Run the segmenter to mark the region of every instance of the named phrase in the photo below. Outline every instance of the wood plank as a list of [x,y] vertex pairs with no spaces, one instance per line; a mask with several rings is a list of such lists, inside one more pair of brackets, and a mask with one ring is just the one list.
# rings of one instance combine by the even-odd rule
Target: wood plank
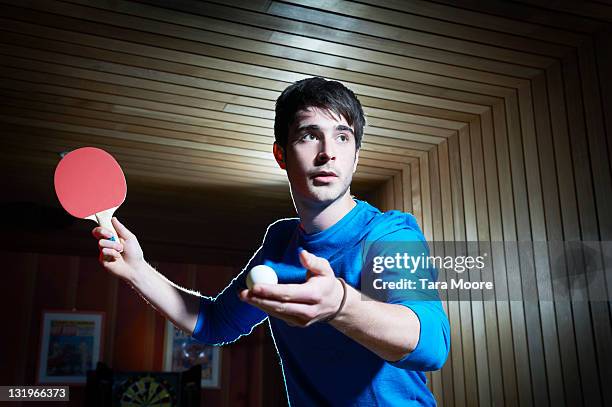
[[[383,88],[394,89],[402,89],[411,93],[404,95],[403,99],[413,99],[422,103],[429,100],[429,95],[441,94],[435,88],[406,81],[398,81],[364,74],[368,73],[375,74],[382,68],[378,66],[368,68],[364,66],[360,68],[361,73],[336,70],[332,68],[323,68],[324,65],[331,66],[337,65],[338,60],[325,60],[333,57],[326,57],[322,54],[308,51],[299,52],[295,47],[288,50],[281,46],[277,46],[259,41],[230,39],[221,34],[209,32],[205,38],[209,42],[213,41],[216,45],[243,49],[247,51],[257,47],[261,52],[279,57],[284,56],[283,62],[288,72],[297,70],[286,65],[293,64],[286,59],[288,52],[295,54],[292,59],[310,61],[306,71],[311,75],[319,75],[342,80],[353,89],[360,83],[356,93],[391,98],[397,98],[392,90],[384,91]],[[140,27],[144,31],[158,31],[164,27],[169,31],[185,31],[186,36],[195,37],[195,30],[182,26],[172,26],[157,21],[153,25],[141,19],[123,14],[113,14],[113,21],[118,25],[133,27]],[[477,109],[469,105],[487,97],[458,92],[447,89],[443,92],[447,97],[451,97],[456,100],[445,100],[443,105],[454,105],[460,108],[454,110]],[[106,21],[112,14],[98,10],[86,9],[73,5],[68,9],[60,7],[61,12],[70,13],[80,12],[81,17],[86,17],[99,21]],[[53,4],[52,9],[59,12],[57,4]],[[252,56],[250,61],[257,60],[261,56]],[[197,38],[202,39],[201,31],[198,31]],[[132,33],[131,38],[139,34]],[[359,65],[358,60],[352,63]]]
[[[429,175],[431,195],[432,219],[432,230],[433,242],[443,242],[443,222],[441,208],[441,199],[438,152],[436,148],[429,151]],[[432,388],[438,404],[452,407],[454,404],[452,376],[452,357],[449,357],[443,368],[439,371],[433,372],[432,377]],[[444,309],[448,316],[448,296],[446,290],[441,290],[440,297]],[[430,242],[430,255],[439,255],[436,251],[437,244]],[[438,280],[442,279],[446,273],[442,270],[438,270]]]
[[[268,15],[246,11],[222,5],[189,1],[174,1],[170,7],[190,14],[177,13],[168,10],[168,4],[158,0],[146,2],[162,8],[147,7],[147,13],[163,21],[179,21],[183,24],[233,35],[245,36],[245,26],[249,26],[248,37],[290,45],[292,40],[304,37],[325,40],[326,45],[322,49],[343,44],[353,45],[357,42],[361,44],[359,52],[366,52],[367,58],[359,57],[355,59],[382,60],[374,52],[363,50],[384,50],[382,57],[388,64],[424,72],[446,73],[445,75],[463,78],[473,78],[477,75],[486,77],[489,83],[507,83],[513,79],[482,73],[486,70],[493,72],[500,70],[504,71],[504,64],[494,62],[486,59],[455,55],[456,60],[469,61],[465,66],[491,67],[487,69],[482,69],[480,73],[455,67],[443,67],[437,64],[429,63],[425,60],[444,61],[449,50],[432,49],[406,41],[396,41],[407,37],[397,34],[397,28],[379,24],[365,24],[360,19],[358,25],[352,19],[336,15],[332,25],[327,21],[321,21],[321,13],[278,2],[272,2],[266,11]],[[117,5],[116,9],[126,13],[138,14],[143,5],[134,5],[125,2]],[[506,70],[512,77],[528,71],[525,67],[517,67],[517,71]],[[290,20],[300,20],[302,24],[296,25]],[[188,15],[198,13],[198,18]],[[341,54],[354,55],[346,51]],[[412,55],[417,58],[405,58]],[[240,8],[246,7],[241,3]],[[255,31],[252,27],[260,28]]]
[[[490,386],[487,344],[482,293],[475,293],[470,299],[469,303],[471,310],[471,323],[473,331],[473,340],[477,391],[478,405],[491,405],[491,391]],[[470,128],[467,126],[458,132],[458,143],[461,173],[461,185],[463,192],[464,212],[465,242],[476,242],[480,240],[477,231],[474,178],[473,167],[475,159],[472,155],[472,151],[469,132]],[[469,243],[466,247],[466,254],[472,256],[482,255]],[[469,279],[481,280],[481,276],[472,274],[481,274],[481,270],[469,270]]]
[[[508,297],[508,283],[507,270],[504,257],[505,253],[502,246],[498,244],[492,246],[493,251],[491,257],[492,274],[494,279],[496,297],[501,299],[495,303],[498,322],[497,326],[499,330],[498,335],[501,355],[504,395],[504,404],[514,406],[519,405],[515,356],[515,350],[512,338],[512,326],[510,308],[510,302],[502,300]],[[493,120],[493,112],[487,112],[481,119],[480,126],[482,131],[483,151],[486,178],[487,204],[490,222],[489,228],[490,230],[491,242],[502,242],[504,239],[502,223],[501,200],[498,170],[498,165],[496,157],[495,128],[496,124]]]
[[[451,343],[456,344],[450,348],[449,360],[451,358],[452,376],[452,398],[445,397],[445,401],[458,407],[462,406],[466,406],[466,382],[462,341],[462,325],[460,319],[460,313],[457,294],[455,291],[448,294],[447,311],[451,329]],[[448,141],[438,145],[438,151],[442,213],[443,223],[443,241],[448,242],[455,241],[453,211],[452,205],[453,201],[451,182]],[[445,251],[444,255],[448,255]]]
[[420,163],[410,163],[411,186],[412,188],[411,194],[412,200],[412,213],[415,217],[419,225],[422,227],[423,223],[422,204],[421,176],[420,175]]
[[[603,208],[612,207],[612,181],[610,171],[610,158],[608,154],[607,145],[601,101],[601,94],[595,63],[596,58],[593,41],[587,41],[578,50],[578,62],[582,89],[589,155],[591,162],[591,178],[594,185],[593,189],[596,213],[589,214],[597,219],[597,228],[589,231],[583,230],[583,239],[588,241],[592,239],[606,242],[612,238],[612,215]],[[603,344],[612,342],[612,334],[609,305],[601,301],[611,297],[606,286],[606,256],[602,253],[589,261],[594,261],[596,270],[589,280],[589,297],[595,301],[591,303],[591,313],[593,320],[594,336],[598,360],[599,376],[603,383],[612,376],[612,351]],[[612,403],[612,387],[602,385],[602,398],[604,404]],[[604,247],[597,244],[599,250]]]
[[[459,318],[461,325],[461,341],[463,353],[463,369],[465,377],[465,389],[466,401],[468,406],[477,405],[479,395],[478,391],[476,357],[476,352],[474,340],[474,323],[472,317],[472,305],[469,296],[464,292],[460,291],[457,299],[459,310]],[[465,198],[462,180],[464,176],[462,173],[462,159],[460,153],[459,138],[450,138],[448,142],[450,178],[450,182],[452,195],[453,217],[454,241],[463,242],[467,241],[465,219]],[[466,255],[461,248],[451,255]]]
[[[474,203],[475,205],[476,239],[468,238],[468,240],[474,240],[484,243],[480,250],[484,251],[486,246],[491,244],[490,222],[487,204],[488,195],[487,184],[484,162],[481,122],[480,120],[469,123],[469,139],[473,172]],[[485,337],[486,344],[476,345],[478,349],[486,349],[486,358],[487,366],[485,372],[488,376],[490,387],[489,404],[504,405],[503,373],[499,349],[498,322],[495,301],[484,300],[480,307],[476,303],[474,309],[481,308],[479,318],[484,320],[484,327],[479,327],[480,335],[476,334],[476,339],[481,335]],[[487,267],[482,273],[481,281],[494,281],[491,267]],[[479,379],[482,373],[482,366],[478,371]],[[479,397],[487,399],[480,395],[483,393],[479,389]],[[480,364],[485,365],[484,360]]]
[[[571,161],[573,169],[572,178],[576,180],[574,198],[577,204],[577,212],[578,228],[571,230],[567,230],[565,240],[575,241],[580,240],[592,241],[598,239],[596,213],[593,188],[590,171],[590,162],[587,143],[584,136],[586,132],[582,91],[580,86],[581,80],[577,58],[572,55],[562,61],[563,85],[567,107],[567,122],[571,152]],[[585,276],[581,274],[574,276],[571,288],[571,298],[578,300],[572,302],[577,345],[579,359],[584,401],[588,405],[603,404],[601,386],[598,379],[598,372],[592,367],[597,366],[597,359],[595,339],[593,335],[593,322],[589,303],[584,301],[586,293],[575,284],[586,285]]]
[[[533,177],[526,178],[523,146],[521,140],[530,137],[533,141],[533,121],[521,120],[520,114],[532,109],[531,105],[519,108],[517,97],[506,99],[505,107],[508,130],[507,136],[508,150],[510,165],[510,187],[513,193],[513,213],[508,214],[515,217],[513,233],[516,233],[516,248],[510,248],[518,261],[517,277],[510,279],[511,297],[523,302],[514,301],[515,309],[521,308],[522,320],[516,319],[519,324],[519,330],[515,329],[515,335],[522,344],[520,349],[527,349],[528,353],[526,361],[530,374],[532,383],[530,392],[536,405],[549,404],[545,363],[539,310],[536,282],[534,268],[534,256],[532,244],[522,244],[520,242],[532,240],[534,235],[528,214],[530,210],[528,200],[527,184],[533,185]],[[538,171],[536,163],[534,171]]]
[[[454,38],[431,34],[410,29],[407,21],[411,19],[404,14],[354,3],[339,1],[332,4],[326,3],[322,0],[288,0],[291,4],[302,5],[327,12],[320,11],[315,17],[308,15],[306,19],[318,21],[322,24],[330,23],[321,15],[331,12],[352,17],[356,19],[366,19],[376,22],[385,24],[385,33],[389,36],[404,38],[409,38],[411,42],[422,45],[475,55],[506,62],[523,61],[525,65],[540,68],[544,68],[552,62],[550,58],[538,56],[533,54],[527,54],[507,49],[502,50],[496,47],[464,41]],[[391,31],[387,26],[392,24],[396,30]],[[431,30],[433,26],[429,25],[425,30]]]
[[564,46],[570,45],[578,46],[585,37],[565,30],[505,17],[498,17],[485,12],[484,8],[488,5],[482,4],[478,12],[468,10],[460,7],[465,7],[465,1],[454,2],[452,7],[444,5],[421,0],[412,0],[409,4],[398,0],[386,0],[379,2],[372,0],[362,0],[366,3],[381,6],[428,17],[449,21],[474,27],[485,28],[492,31],[502,32],[527,38],[534,38],[542,41],[555,43]]
[[[564,264],[559,268],[559,261],[565,262],[564,255],[558,244],[549,245],[550,255],[545,258],[550,262],[549,267],[551,283],[553,291],[551,297],[555,301],[549,303],[543,302],[540,306],[553,307],[555,315],[549,319],[556,323],[557,337],[549,337],[551,342],[556,340],[561,361],[560,371],[550,373],[554,381],[560,381],[555,376],[561,374],[564,391],[562,395],[564,404],[571,405],[582,405],[582,398],[577,357],[570,303],[566,300],[570,297],[566,286],[560,277],[567,278]],[[562,223],[560,209],[560,195],[555,164],[560,161],[560,157],[555,155],[553,136],[553,124],[556,118],[551,115],[551,108],[547,99],[549,95],[546,88],[546,77],[534,78],[533,85],[535,116],[542,188],[547,240],[561,242],[563,238]],[[551,401],[555,401],[558,397],[551,392]],[[545,324],[553,322],[542,320]],[[554,101],[558,104],[564,101]]]
[[[518,389],[518,397],[520,405],[529,405],[533,403],[533,397],[531,385],[531,373],[529,363],[529,351],[526,334],[524,308],[522,301],[520,266],[518,249],[516,245],[506,244],[506,260],[508,291],[510,301],[512,339],[514,343]],[[493,121],[495,133],[495,142],[500,192],[501,211],[503,230],[503,240],[507,242],[517,242],[515,210],[513,203],[513,184],[518,181],[513,182],[509,148],[506,114],[504,106],[498,105],[493,107]],[[516,130],[517,123],[513,120],[510,124]],[[517,352],[517,349],[528,351]]]

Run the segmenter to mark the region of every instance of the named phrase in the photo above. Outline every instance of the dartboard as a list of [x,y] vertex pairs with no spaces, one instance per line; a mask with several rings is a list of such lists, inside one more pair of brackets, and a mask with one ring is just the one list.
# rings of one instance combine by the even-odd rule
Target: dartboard
[[119,395],[119,405],[123,407],[129,407],[136,406],[143,407],[147,406],[154,407],[172,407],[176,405],[176,396],[172,384],[165,380],[148,375],[144,376],[137,376],[129,378],[122,383]]

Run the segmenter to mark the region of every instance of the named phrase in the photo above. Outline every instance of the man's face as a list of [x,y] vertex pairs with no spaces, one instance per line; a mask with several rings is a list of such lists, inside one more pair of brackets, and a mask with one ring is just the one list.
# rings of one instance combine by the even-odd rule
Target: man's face
[[349,189],[352,180],[352,176],[356,169],[358,157],[353,127],[349,126],[345,118],[328,110],[311,107],[305,110],[298,111],[294,122],[289,129],[287,147],[285,152],[284,163],[294,198],[306,203],[315,204],[328,204],[344,196]]

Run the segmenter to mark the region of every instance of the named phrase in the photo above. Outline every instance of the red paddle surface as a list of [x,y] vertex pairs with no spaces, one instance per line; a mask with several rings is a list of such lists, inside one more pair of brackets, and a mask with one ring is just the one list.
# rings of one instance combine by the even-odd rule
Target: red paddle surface
[[114,207],[121,205],[125,199],[127,191],[127,187],[124,175],[118,163],[110,154],[103,150],[91,147],[85,147],[72,151],[63,157],[56,169],[54,178],[55,190],[61,204],[68,213],[79,218],[84,218]]

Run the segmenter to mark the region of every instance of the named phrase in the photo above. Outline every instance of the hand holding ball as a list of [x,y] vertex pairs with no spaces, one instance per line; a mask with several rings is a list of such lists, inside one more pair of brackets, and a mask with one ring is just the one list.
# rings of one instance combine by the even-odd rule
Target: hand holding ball
[[264,265],[257,265],[251,269],[246,279],[246,284],[249,290],[252,289],[255,284],[278,284],[278,278],[275,272],[271,267]]

